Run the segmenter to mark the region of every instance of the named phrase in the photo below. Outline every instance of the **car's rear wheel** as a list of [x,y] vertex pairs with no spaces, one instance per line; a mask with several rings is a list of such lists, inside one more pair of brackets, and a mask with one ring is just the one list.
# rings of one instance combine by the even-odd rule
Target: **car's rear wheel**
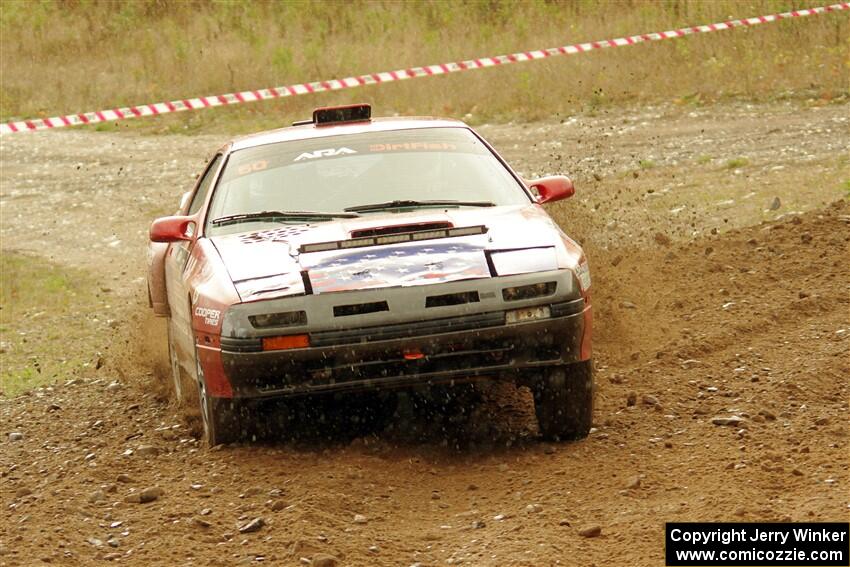
[[247,437],[247,432],[243,426],[248,422],[244,413],[245,408],[243,403],[238,399],[213,397],[209,394],[202,368],[198,360],[196,351],[196,358],[198,393],[203,429],[203,436],[206,443],[211,446],[235,442]]
[[592,362],[588,360],[568,365],[551,367],[543,370],[534,382],[533,387],[534,400],[539,430],[542,437],[548,440],[570,440],[584,438],[589,434],[592,422],[594,384],[593,379]]

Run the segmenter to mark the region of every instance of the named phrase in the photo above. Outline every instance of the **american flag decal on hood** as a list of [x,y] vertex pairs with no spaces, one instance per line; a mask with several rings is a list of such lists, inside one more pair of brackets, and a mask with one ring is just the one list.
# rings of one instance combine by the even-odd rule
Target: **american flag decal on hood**
[[[432,242],[411,245],[376,247],[324,254],[311,266],[306,266],[314,293],[320,293],[390,287],[434,284],[461,280],[491,277],[484,250],[481,246],[465,242]],[[302,255],[302,265],[305,259]]]

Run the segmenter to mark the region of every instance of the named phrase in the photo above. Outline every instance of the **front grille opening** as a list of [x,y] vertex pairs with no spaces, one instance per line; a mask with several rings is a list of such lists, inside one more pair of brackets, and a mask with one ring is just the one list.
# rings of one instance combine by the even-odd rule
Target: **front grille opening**
[[450,306],[471,303],[475,303],[479,302],[479,295],[478,291],[469,291],[433,296],[428,296],[426,299],[426,308],[437,307]]
[[378,236],[433,230],[451,228],[452,224],[448,222],[434,222],[430,223],[425,223],[409,224],[379,227],[356,230],[351,232],[351,238]]
[[504,301],[514,301],[530,299],[549,296],[555,293],[557,286],[557,282],[552,281],[548,282],[505,288],[502,291]]
[[303,325],[307,325],[307,315],[305,311],[293,311],[291,312],[284,312],[265,314],[253,315],[248,318],[251,323],[255,328],[282,327],[286,327]]
[[386,301],[375,302],[334,306],[333,308],[334,316],[339,317],[359,315],[384,311],[389,311],[389,307]]

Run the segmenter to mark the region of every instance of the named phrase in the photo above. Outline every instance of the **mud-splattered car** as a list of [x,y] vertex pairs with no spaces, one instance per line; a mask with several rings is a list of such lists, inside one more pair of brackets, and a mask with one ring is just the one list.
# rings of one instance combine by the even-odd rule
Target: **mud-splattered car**
[[458,121],[423,118],[372,119],[369,105],[316,109],[312,120],[234,140],[216,152],[192,191],[184,196],[178,215],[155,220],[150,229],[149,295],[155,314],[168,317],[168,340],[175,390],[180,398],[197,385],[206,439],[213,445],[237,439],[253,413],[242,411],[247,405],[272,398],[406,388],[484,380],[510,380],[532,389],[541,435],[549,440],[585,437],[591,425],[592,393],[590,274],[583,250],[555,224],[540,205],[573,195],[571,180],[557,175],[526,182],[470,127]]

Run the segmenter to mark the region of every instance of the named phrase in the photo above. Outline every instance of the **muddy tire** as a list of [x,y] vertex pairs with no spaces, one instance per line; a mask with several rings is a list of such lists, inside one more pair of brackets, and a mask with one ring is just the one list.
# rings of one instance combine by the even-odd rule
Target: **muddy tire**
[[245,427],[247,420],[245,403],[237,399],[212,397],[208,393],[204,376],[196,354],[198,394],[204,441],[211,447],[216,445],[232,443],[248,438],[249,434]]
[[591,360],[568,365],[553,367],[543,370],[533,386],[534,401],[540,435],[547,440],[572,440],[584,438],[588,435],[592,424],[593,400],[593,374]]

